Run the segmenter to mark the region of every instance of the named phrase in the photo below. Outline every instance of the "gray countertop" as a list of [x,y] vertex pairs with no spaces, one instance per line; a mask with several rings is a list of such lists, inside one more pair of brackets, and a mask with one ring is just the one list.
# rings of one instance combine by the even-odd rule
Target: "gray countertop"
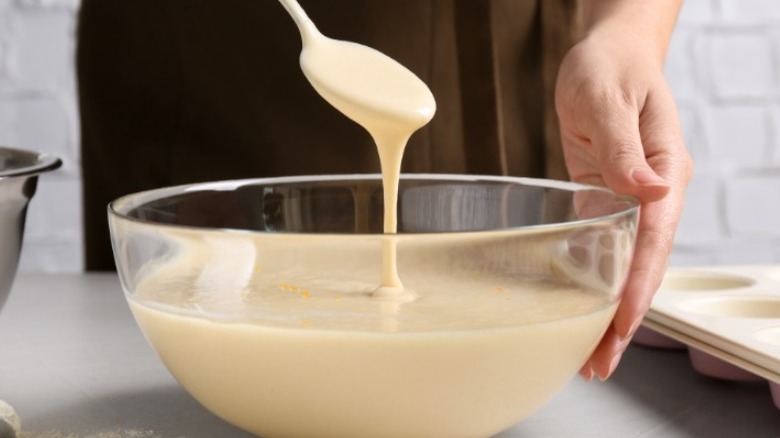
[[[0,316],[0,398],[13,405],[21,417],[26,437],[44,438],[127,437],[246,437],[250,435],[228,425],[201,407],[179,387],[147,344],[134,322],[124,299],[116,276],[112,274],[72,274],[68,275],[20,275]],[[500,438],[615,437],[780,437],[780,411],[773,405],[767,384],[724,382],[700,376],[691,369],[686,353],[631,347],[613,378],[603,383],[596,381],[587,384],[577,377],[546,407],[515,427],[501,434]]]

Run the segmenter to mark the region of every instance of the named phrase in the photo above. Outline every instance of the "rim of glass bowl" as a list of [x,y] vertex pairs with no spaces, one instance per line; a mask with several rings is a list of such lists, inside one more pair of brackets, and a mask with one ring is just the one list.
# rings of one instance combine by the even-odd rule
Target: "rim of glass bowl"
[[59,158],[43,153],[41,153],[30,150],[0,146],[0,153],[5,152],[9,152],[12,156],[17,157],[26,158],[30,160],[33,164],[6,169],[0,169],[0,179],[10,177],[25,176],[38,174],[49,170],[53,170],[60,167],[62,163]]
[[[149,202],[177,194],[207,190],[222,191],[231,191],[246,185],[262,184],[266,185],[326,181],[381,180],[381,174],[325,174],[321,175],[291,176],[226,180],[185,184],[147,190],[125,195],[109,203],[108,208],[109,214],[131,222],[162,227],[236,234],[250,233],[319,236],[335,235],[356,236],[380,235],[382,233],[347,233],[276,232],[230,228],[202,227],[196,226],[164,223],[131,217],[127,213]],[[554,231],[611,221],[619,218],[636,214],[640,208],[637,198],[627,195],[620,195],[607,188],[568,181],[523,177],[481,175],[404,173],[400,175],[401,180],[420,180],[466,182],[500,182],[535,187],[539,187],[574,192],[583,190],[598,191],[609,194],[626,203],[626,208],[617,212],[591,218],[543,224],[496,228],[485,230],[444,231],[438,232],[398,232],[397,236],[418,235],[485,233],[506,230],[518,231],[525,230],[536,232],[543,231]]]

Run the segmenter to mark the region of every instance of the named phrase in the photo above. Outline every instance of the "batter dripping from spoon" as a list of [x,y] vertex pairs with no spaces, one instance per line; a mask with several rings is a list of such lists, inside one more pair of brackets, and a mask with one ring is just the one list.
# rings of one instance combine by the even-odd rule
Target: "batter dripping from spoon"
[[303,48],[300,57],[300,65],[306,77],[318,93],[334,107],[367,130],[377,145],[382,173],[384,197],[384,222],[383,263],[380,287],[374,293],[374,297],[399,302],[414,300],[414,293],[405,289],[397,273],[396,244],[393,236],[397,231],[397,212],[398,188],[402,158],[407,141],[412,134],[431,120],[435,112],[436,104],[433,96],[426,84],[410,71],[393,59],[374,49],[356,43],[331,39],[322,35],[300,6],[296,0],[279,0],[295,21],[301,34]]

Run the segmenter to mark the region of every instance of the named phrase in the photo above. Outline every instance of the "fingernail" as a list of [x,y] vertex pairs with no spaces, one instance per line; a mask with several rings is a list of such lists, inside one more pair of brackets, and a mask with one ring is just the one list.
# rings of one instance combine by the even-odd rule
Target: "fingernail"
[[594,375],[594,371],[593,371],[592,367],[588,366],[588,367],[583,369],[581,373],[582,378],[587,382],[589,382],[593,379]]
[[644,319],[641,316],[633,320],[629,328],[628,332],[624,333],[620,335],[620,340],[623,341],[629,340],[636,332]]
[[605,381],[613,374],[617,367],[619,363],[622,356],[622,352],[620,352],[615,355],[610,363],[610,365],[608,371],[605,376],[599,375],[599,378],[602,382]]
[[669,184],[661,177],[651,170],[638,168],[633,170],[632,174],[632,178],[641,186],[668,186]]

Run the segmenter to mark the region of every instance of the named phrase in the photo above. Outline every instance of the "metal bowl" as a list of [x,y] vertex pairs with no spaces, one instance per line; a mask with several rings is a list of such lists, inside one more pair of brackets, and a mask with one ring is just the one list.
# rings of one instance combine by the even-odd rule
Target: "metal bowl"
[[35,193],[39,174],[58,168],[61,164],[61,159],[32,151],[4,147],[0,147],[0,239],[1,243],[0,248],[0,310],[8,296],[16,271],[22,244],[27,205]]

